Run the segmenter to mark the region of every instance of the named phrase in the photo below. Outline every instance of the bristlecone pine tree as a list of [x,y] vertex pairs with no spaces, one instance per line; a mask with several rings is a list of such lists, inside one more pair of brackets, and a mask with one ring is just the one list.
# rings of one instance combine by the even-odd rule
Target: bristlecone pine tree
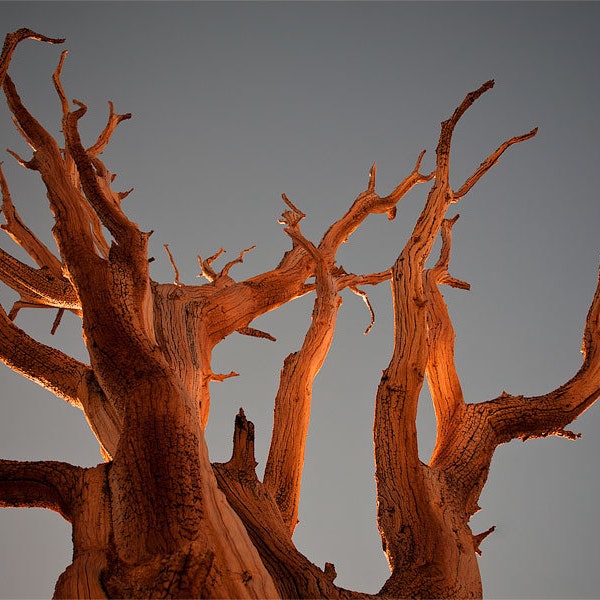
[[[206,284],[190,287],[179,282],[160,284],[149,278],[148,234],[127,218],[120,205],[126,193],[112,191],[113,177],[100,158],[118,124],[131,116],[110,112],[106,126],[92,147],[83,147],[77,127],[87,108],[79,101],[70,106],[60,81],[64,53],[53,77],[61,104],[63,141],[57,142],[25,108],[7,71],[15,47],[28,37],[50,43],[63,42],[23,29],[7,35],[1,56],[0,81],[16,126],[34,152],[31,159],[12,156],[42,177],[54,220],[55,255],[26,226],[15,211],[4,175],[0,174],[5,230],[38,266],[34,268],[0,250],[0,279],[21,296],[8,315],[0,307],[0,360],[83,411],[106,461],[91,469],[53,461],[27,462],[0,460],[0,507],[42,507],[56,511],[73,525],[73,560],[55,584],[56,598],[367,598],[477,598],[483,594],[476,556],[487,532],[474,534],[469,527],[496,447],[511,440],[558,435],[575,437],[564,428],[592,404],[600,393],[600,292],[597,288],[585,325],[582,366],[575,376],[557,390],[536,398],[504,394],[490,401],[467,404],[454,365],[454,332],[439,286],[470,287],[449,274],[452,229],[457,217],[446,219],[447,209],[466,195],[509,147],[535,136],[536,130],[503,142],[456,191],[449,184],[449,157],[453,130],[469,106],[494,85],[491,80],[469,94],[442,125],[432,174],[420,173],[422,153],[408,176],[386,197],[377,195],[374,165],[366,188],[316,245],[304,237],[299,224],[305,215],[283,195],[286,207],[281,219],[292,246],[274,269],[238,283],[228,274],[244,253],[217,272],[213,265],[218,255],[199,262]],[[296,549],[291,538],[296,527],[313,381],[329,350],[341,301],[339,292],[347,287],[367,298],[361,287],[390,280],[394,311],[394,347],[376,393],[374,425],[378,526],[391,574],[376,597],[336,587],[334,566],[317,567]],[[272,437],[263,481],[255,475],[253,426],[241,409],[235,420],[232,458],[226,463],[210,464],[203,431],[209,415],[209,382],[227,377],[211,371],[212,349],[233,332],[267,338],[271,336],[249,326],[255,318],[296,298],[315,292],[312,320],[300,349],[285,360],[275,401]],[[411,237],[393,265],[380,273],[355,275],[336,266],[336,251],[371,213],[395,218],[397,202],[416,185],[428,182],[432,185]],[[33,339],[12,322],[22,307],[57,307],[59,318],[66,309],[81,317],[89,365]],[[426,374],[437,418],[437,439],[429,465],[419,461],[416,432],[417,403]],[[434,267],[425,268],[438,234],[443,242]]]

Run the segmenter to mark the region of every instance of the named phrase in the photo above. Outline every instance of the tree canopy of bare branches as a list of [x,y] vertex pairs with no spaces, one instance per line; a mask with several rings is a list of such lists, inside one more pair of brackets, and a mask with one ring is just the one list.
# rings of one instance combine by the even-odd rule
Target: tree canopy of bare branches
[[[0,169],[3,229],[29,256],[34,267],[0,249],[0,279],[20,296],[8,312],[0,308],[0,361],[84,412],[105,461],[92,469],[55,461],[24,462],[0,459],[0,506],[42,507],[56,511],[73,525],[74,560],[57,581],[55,597],[360,598],[368,595],[336,587],[334,565],[318,568],[294,546],[314,379],[324,363],[334,335],[342,290],[349,289],[364,298],[372,314],[366,288],[381,284],[390,285],[394,310],[393,350],[376,392],[373,428],[378,528],[391,573],[378,598],[481,598],[482,588],[476,557],[488,532],[473,532],[470,527],[497,446],[513,440],[555,435],[575,437],[566,427],[595,401],[600,391],[600,292],[597,288],[584,325],[582,366],[571,379],[550,393],[532,397],[505,394],[489,400],[469,402],[464,398],[454,359],[454,331],[440,286],[469,290],[469,284],[450,275],[452,232],[459,216],[448,213],[511,148],[535,136],[536,129],[503,141],[458,188],[450,185],[450,156],[453,132],[472,104],[495,85],[489,80],[467,95],[440,128],[433,172],[422,173],[423,152],[389,195],[378,194],[376,165],[371,166],[365,188],[317,242],[307,238],[301,228],[305,213],[285,194],[280,222],[292,245],[273,269],[239,282],[231,275],[249,248],[219,269],[216,265],[222,250],[207,258],[197,257],[205,284],[183,285],[169,247],[165,247],[174,269],[174,283],[158,283],[150,278],[147,233],[127,217],[121,205],[128,192],[113,190],[114,175],[100,158],[118,125],[132,115],[116,113],[111,102],[107,123],[91,147],[84,146],[78,128],[88,109],[81,101],[69,101],[61,80],[64,52],[52,78],[62,109],[62,140],[54,139],[23,103],[7,70],[16,47],[27,38],[57,45],[62,42],[23,28],[7,35],[0,60],[0,81],[16,127],[31,149],[31,156],[11,155],[25,168],[36,172],[43,182],[54,221],[55,251],[47,247],[23,221],[14,206],[7,180]],[[298,350],[285,358],[274,403],[273,431],[263,480],[255,473],[254,428],[241,408],[235,420],[232,455],[228,463],[210,463],[204,433],[210,411],[210,384],[237,375],[212,371],[213,348],[234,332],[268,340],[274,337],[252,326],[256,318],[308,293],[315,296],[311,322]],[[337,263],[336,253],[368,217],[396,219],[399,202],[416,186],[428,186],[424,206],[411,235],[395,262],[374,273],[349,273]],[[55,308],[55,330],[65,310],[80,316],[89,362],[84,363],[32,338],[13,322],[19,309]],[[438,421],[434,452],[427,464],[419,457],[416,423],[418,402],[426,379]],[[435,240],[442,239],[439,256],[432,257]]]

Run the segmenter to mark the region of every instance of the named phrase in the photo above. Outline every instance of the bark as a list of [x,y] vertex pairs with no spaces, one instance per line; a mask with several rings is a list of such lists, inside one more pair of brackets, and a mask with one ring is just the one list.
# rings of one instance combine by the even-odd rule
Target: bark
[[[84,148],[77,128],[87,109],[80,101],[72,108],[60,81],[65,52],[53,76],[61,107],[63,140],[59,144],[25,107],[7,71],[16,45],[28,38],[59,44],[26,28],[7,36],[0,60],[0,82],[17,128],[34,152],[28,161],[11,152],[21,165],[38,173],[46,187],[58,254],[46,247],[19,217],[1,169],[0,180],[6,233],[27,252],[37,269],[0,250],[0,279],[21,296],[8,316],[0,307],[0,361],[83,411],[98,441],[105,462],[91,469],[48,461],[29,463],[0,460],[0,506],[40,506],[59,512],[73,526],[73,562],[57,580],[56,598],[150,597],[263,598],[375,598],[336,586],[333,563],[318,567],[296,549],[292,538],[297,520],[314,382],[332,344],[343,288],[363,296],[373,320],[373,311],[363,287],[390,280],[394,307],[394,347],[375,399],[374,434],[378,525],[392,574],[376,597],[481,597],[482,590],[476,556],[488,531],[474,535],[469,526],[496,447],[510,439],[572,434],[564,428],[596,400],[600,392],[600,284],[585,325],[583,366],[571,380],[552,393],[532,398],[505,395],[487,402],[467,404],[454,363],[454,331],[439,285],[468,289],[469,285],[449,275],[452,228],[457,218],[445,217],[450,205],[463,198],[508,148],[535,135],[535,130],[502,143],[455,192],[450,185],[450,147],[454,129],[471,104],[494,85],[490,81],[468,95],[441,128],[433,173],[421,174],[422,151],[413,169],[387,197],[376,193],[376,166],[371,167],[367,187],[316,244],[304,237],[299,225],[305,214],[283,195],[286,208],[280,221],[293,246],[273,269],[239,282],[230,274],[249,248],[218,271],[214,265],[224,250],[198,261],[205,285],[183,285],[170,250],[165,246],[175,272],[173,284],[151,281],[147,248],[149,236],[125,215],[120,202],[129,193],[113,190],[114,176],[100,158],[117,126],[132,115],[116,113],[110,102],[107,123],[92,146]],[[210,465],[204,434],[210,411],[210,384],[237,374],[214,373],[210,364],[214,346],[234,332],[274,341],[273,337],[250,326],[255,318],[312,291],[316,293],[311,320],[300,348],[285,359],[274,404],[274,424],[263,482],[255,475],[254,428],[241,409],[236,418],[232,457],[227,463]],[[351,274],[335,263],[339,248],[372,213],[395,218],[399,201],[417,184],[434,181],[412,235],[393,265],[377,273]],[[89,365],[31,338],[12,321],[19,309],[59,308],[55,329],[65,309],[80,316]],[[437,419],[437,443],[428,465],[418,455],[416,420],[418,401],[426,375]],[[442,239],[440,257],[432,269],[425,268],[438,234]]]

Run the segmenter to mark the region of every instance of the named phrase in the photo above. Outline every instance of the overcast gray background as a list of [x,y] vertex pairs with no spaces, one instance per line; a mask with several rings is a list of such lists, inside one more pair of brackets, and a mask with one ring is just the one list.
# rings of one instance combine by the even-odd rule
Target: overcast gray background
[[[457,363],[467,400],[476,402],[508,393],[544,394],[567,380],[579,367],[582,327],[596,282],[599,248],[599,47],[600,3],[182,3],[0,2],[0,29],[5,32],[24,26],[67,39],[69,54],[63,77],[68,96],[87,102],[90,110],[81,130],[90,143],[104,123],[108,100],[135,117],[121,126],[105,156],[122,189],[136,188],[124,204],[130,216],[152,235],[153,278],[170,282],[174,275],[161,245],[169,243],[185,284],[197,282],[196,254],[207,256],[224,246],[230,259],[252,244],[258,245],[231,274],[240,279],[273,267],[290,244],[277,221],[283,191],[305,212],[304,233],[315,241],[366,186],[369,166],[378,161],[378,190],[384,195],[411,170],[419,150],[428,148],[426,168],[431,168],[439,126],[469,90],[494,77],[497,85],[464,116],[454,140],[453,183],[458,186],[502,140],[540,126],[538,137],[512,149],[460,205],[451,272],[472,284],[472,292],[449,290],[446,294],[457,333]],[[476,533],[495,524],[497,531],[484,542],[480,562],[485,593],[489,598],[594,598],[600,596],[598,496],[600,492],[600,409],[596,405],[573,426],[584,435],[578,442],[554,439],[512,443],[498,450],[473,526]],[[335,562],[339,585],[375,593],[388,575],[376,527],[371,433],[374,392],[391,349],[391,307],[387,284],[369,293],[378,318],[370,336],[362,336],[370,318],[360,298],[345,293],[336,340],[316,386],[296,544],[314,563]],[[242,376],[213,386],[213,407],[207,435],[213,461],[229,459],[233,419],[240,405],[256,424],[259,471],[264,467],[279,370],[284,356],[298,348],[310,316],[312,298],[305,298],[255,323],[279,338],[276,344],[234,335],[215,351],[215,371],[237,370]],[[86,466],[101,460],[82,415],[28,381],[1,368],[0,457],[65,460]],[[70,528],[59,516],[44,510],[0,510],[0,598],[49,598],[58,575],[71,560]],[[422,187],[402,201],[395,222],[374,215],[340,252],[339,261],[350,272],[378,271],[391,265],[407,238],[427,191]],[[19,47],[10,70],[29,108],[56,134],[61,117],[50,79],[61,49],[29,41]],[[35,173],[23,171],[7,155],[5,169],[18,210],[38,235],[50,239],[47,203]],[[22,311],[17,324],[85,361],[77,319],[68,315],[54,339],[48,335],[54,315],[47,311]],[[434,442],[429,398],[424,394],[420,416],[420,444],[426,460]],[[4,106],[0,110],[0,146],[29,153],[15,134]],[[15,296],[2,288],[0,300],[9,309]]]

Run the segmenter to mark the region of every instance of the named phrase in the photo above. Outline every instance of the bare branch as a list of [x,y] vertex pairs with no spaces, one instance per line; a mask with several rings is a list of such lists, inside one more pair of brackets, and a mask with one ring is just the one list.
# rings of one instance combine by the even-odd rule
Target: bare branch
[[495,435],[498,444],[517,438],[526,439],[556,435],[573,439],[578,436],[564,429],[594,403],[600,395],[600,278],[586,319],[582,347],[584,358],[582,366],[570,380],[552,392],[539,396],[531,397],[515,396],[504,393],[500,397],[482,404],[482,409],[486,411],[486,417]]
[[[465,97],[449,119],[442,123],[436,153],[435,183],[429,192],[426,203],[407,243],[392,269],[392,289],[394,301],[394,347],[389,366],[384,372],[377,392],[374,431],[378,509],[378,523],[384,546],[394,577],[406,581],[417,557],[435,564],[437,551],[435,538],[426,533],[436,517],[430,493],[428,469],[419,461],[416,424],[417,408],[426,369],[431,365],[427,330],[428,304],[424,286],[424,268],[444,219],[445,214],[454,197],[449,182],[450,145],[454,128],[465,111],[484,93],[493,86],[493,81],[488,81]],[[402,514],[395,508],[403,506]]]
[[468,193],[481,177],[497,163],[500,157],[509,147],[513,145],[529,139],[536,135],[538,128],[535,128],[527,133],[522,135],[513,137],[506,141],[495,151],[482,162],[479,167],[465,182],[458,191],[454,193],[454,201],[457,201]]
[[174,259],[170,250],[168,244],[163,244],[172,266],[175,274],[174,284],[178,286],[180,286],[181,285],[179,272],[174,260]]
[[209,373],[204,376],[207,381],[215,381],[222,382],[229,378],[236,377],[240,374],[234,371],[230,371],[230,372],[225,374],[219,373]]
[[[27,161],[21,157],[18,153],[7,148],[7,153],[11,155],[17,162],[21,166],[27,169],[33,170],[37,170],[37,164],[35,158],[34,158],[29,161]],[[15,120],[15,125],[25,139],[27,139],[27,137],[24,133],[20,128],[17,122]]]
[[305,446],[308,429],[312,396],[312,384],[327,355],[334,335],[337,313],[341,303],[333,273],[333,255],[316,248],[299,230],[300,212],[292,206],[292,211],[284,212],[285,231],[303,247],[316,260],[316,295],[311,322],[300,350],[286,357],[280,377],[280,383],[275,401],[273,433],[263,481],[266,488],[276,501],[286,526],[292,534],[297,524]]
[[442,245],[439,259],[435,266],[425,272],[425,290],[427,301],[427,317],[429,352],[426,372],[437,421],[437,438],[433,455],[434,459],[444,439],[452,428],[452,422],[456,411],[464,407],[464,398],[454,359],[454,330],[442,295],[437,286],[442,283],[469,290],[469,285],[451,277],[448,270],[451,250],[452,228],[458,218],[458,215],[452,219],[445,219],[442,224]]
[[79,313],[81,308],[80,300],[76,291],[69,280],[63,277],[58,278],[45,267],[36,269],[16,259],[0,248],[0,280],[20,294],[22,301],[26,304],[30,303],[41,306],[65,308]]
[[[292,235],[293,249],[286,253],[279,265],[272,270],[239,283],[233,283],[219,291],[218,297],[212,298],[223,308],[219,320],[212,323],[206,321],[210,336],[218,342],[232,332],[246,326],[257,317],[313,290],[314,286],[305,284],[307,278],[314,274],[315,257]],[[349,210],[326,231],[318,247],[333,259],[338,248],[361,224],[371,213],[387,213],[390,218],[394,213],[396,204],[410,189],[419,183],[431,180],[432,175],[422,175],[419,170],[423,154],[421,153],[412,172],[386,198],[380,198],[375,192],[375,167],[371,168],[368,190],[359,195]],[[289,226],[299,222],[305,215],[283,193],[282,198],[290,210],[285,211],[280,222]],[[358,281],[355,275],[338,279],[337,289],[340,290],[352,281],[356,285],[378,283],[390,277],[389,273],[383,277],[371,276],[363,276],[365,280]],[[203,276],[212,282],[217,278],[209,263],[198,257]],[[240,314],[239,306],[244,306],[246,310],[245,314]]]
[[480,545],[483,541],[486,538],[495,531],[496,527],[492,526],[487,530],[478,534],[473,536],[474,540],[474,544],[476,553],[481,556],[482,553],[480,549]]
[[419,156],[411,173],[387,196],[382,198],[375,193],[376,165],[371,168],[367,190],[358,196],[346,214],[332,225],[323,236],[320,247],[326,248],[335,255],[340,245],[345,242],[370,214],[380,214],[387,213],[390,219],[394,218],[397,203],[417,184],[432,180],[433,174],[424,175],[419,172],[424,150]]
[[78,395],[81,383],[90,367],[55,349],[40,343],[29,336],[10,321],[4,310],[0,306],[0,360],[16,372],[34,381],[75,406],[82,408]]
[[55,277],[62,278],[62,265],[58,259],[35,235],[24,223],[14,207],[8,185],[2,169],[2,164],[0,161],[0,187],[2,195],[2,212],[7,222],[1,226],[14,241],[28,253],[38,266],[48,268]]
[[0,507],[33,507],[50,509],[62,515],[67,521],[71,521],[73,509],[73,504],[77,497],[77,489],[82,477],[83,469],[64,462],[48,461],[25,462],[8,460],[0,460]]
[[349,289],[354,293],[362,298],[366,305],[370,313],[371,321],[369,325],[364,332],[365,336],[369,333],[373,326],[375,321],[375,315],[371,304],[366,293],[362,290],[355,286],[349,286]]
[[243,335],[260,338],[267,339],[273,342],[277,341],[275,337],[268,333],[254,328],[248,327],[243,327],[239,329],[238,328],[237,332]]
[[66,50],[61,53],[61,55],[58,64],[54,72],[52,77],[55,89],[59,98],[61,105],[62,112],[63,116],[68,114],[70,110],[69,102],[63,87],[61,79],[61,75],[64,64],[68,51]]
[[201,271],[201,275],[211,283],[217,279],[218,275],[212,268],[212,263],[225,252],[225,248],[220,248],[218,252],[213,255],[205,260],[203,260],[199,254],[197,257]]
[[13,54],[18,44],[25,39],[32,39],[52,44],[59,44],[64,42],[65,38],[51,38],[38,33],[30,29],[22,28],[6,35],[0,57],[0,86],[2,86]]
[[140,235],[137,225],[131,222],[124,214],[110,187],[111,178],[101,161],[87,152],[83,146],[79,135],[78,126],[79,119],[83,117],[87,109],[85,105],[78,101],[73,101],[81,108],[65,115],[63,122],[63,129],[68,151],[76,164],[82,187],[89,202],[101,221],[118,243],[123,244],[130,243]]
[[95,144],[88,149],[88,153],[94,156],[96,156],[102,153],[108,145],[113,134],[117,127],[122,121],[130,119],[132,117],[131,113],[121,114],[116,114],[114,111],[114,104],[109,100],[109,116],[108,121],[104,129],[100,134]]
[[256,248],[256,246],[254,245],[241,251],[237,258],[227,263],[223,268],[219,274],[219,277],[225,277],[228,275],[229,271],[234,264],[239,264],[243,262],[243,258],[245,254]]
[[74,181],[67,162],[54,139],[29,112],[23,104],[10,77],[6,76],[3,87],[9,108],[20,126],[20,130],[34,149],[35,169],[39,171],[47,189],[49,201],[56,220],[55,236],[63,261],[69,256],[74,260],[65,262],[75,264],[82,255],[95,255],[93,248],[94,241],[90,233],[89,220],[84,209],[87,204],[79,191],[79,181]]

